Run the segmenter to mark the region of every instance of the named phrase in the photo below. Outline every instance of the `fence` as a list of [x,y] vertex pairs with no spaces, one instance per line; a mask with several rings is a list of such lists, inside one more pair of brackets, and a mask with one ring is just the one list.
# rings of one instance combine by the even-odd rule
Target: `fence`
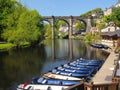
[[70,87],[64,90],[118,90],[118,83],[114,82],[112,83],[108,83],[104,84],[106,83],[102,84],[94,84],[93,82],[89,83],[83,82],[85,83],[83,83],[76,85]]

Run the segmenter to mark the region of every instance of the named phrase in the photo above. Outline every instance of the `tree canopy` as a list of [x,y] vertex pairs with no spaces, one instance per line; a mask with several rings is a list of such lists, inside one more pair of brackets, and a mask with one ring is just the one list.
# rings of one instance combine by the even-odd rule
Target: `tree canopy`
[[120,7],[117,7],[117,9],[116,7],[111,15],[111,18],[115,25],[119,27],[120,27]]
[[82,17],[89,17],[87,16],[91,15],[95,13],[100,15],[103,14],[103,10],[101,8],[97,8],[92,10],[91,10],[85,13],[80,15]]
[[0,8],[0,12],[3,14],[0,14],[0,28],[2,36],[3,39],[11,43],[13,43],[19,46],[21,43],[28,42],[32,44],[41,39],[42,36],[43,38],[43,33],[42,29],[43,30],[42,26],[40,22],[42,17],[39,14],[36,10],[30,10],[26,7],[24,6],[20,3],[14,0],[4,0],[4,4],[3,1],[3,0],[0,1],[1,4],[0,4],[2,8]]

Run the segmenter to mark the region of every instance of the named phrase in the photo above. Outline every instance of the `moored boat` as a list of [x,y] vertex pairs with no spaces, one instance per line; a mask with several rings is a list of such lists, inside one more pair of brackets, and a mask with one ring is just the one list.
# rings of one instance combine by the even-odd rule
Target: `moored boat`
[[101,49],[104,48],[102,49],[107,49],[110,48],[106,45],[100,44],[90,44],[91,46],[95,48]]
[[19,86],[18,84],[17,90],[63,90],[67,88],[68,88],[68,86],[64,86],[56,85],[47,85],[33,84],[27,84],[25,87],[24,84],[20,84]]
[[47,78],[41,77],[39,78],[32,78],[32,83],[35,84],[49,85],[56,85],[65,86],[69,86],[77,84],[80,84],[80,81],[76,80],[63,80],[59,79]]
[[[34,88],[37,89],[47,90],[48,88],[52,88],[52,90],[63,90],[65,86],[66,87],[71,86],[71,85],[80,84],[80,82],[84,80],[85,81],[89,82],[91,80],[91,76],[92,78],[103,64],[105,62],[102,60],[93,60],[81,58],[79,59],[78,59],[74,61],[68,63],[55,68],[52,70],[44,74],[42,77],[38,78],[32,78],[32,84],[28,84],[27,86],[23,86],[24,88],[25,89],[20,89],[20,88],[16,90],[26,90],[30,89],[29,90],[33,89],[34,90]],[[55,89],[56,86],[60,88],[59,89],[57,88]]]
[[68,68],[67,68],[60,66],[61,67],[57,67],[56,69],[62,71],[74,73],[86,74],[90,74],[92,72],[88,71],[90,69],[86,69],[84,66],[84,68],[80,68],[79,70]]
[[51,73],[56,74],[62,75],[75,77],[79,78],[83,78],[85,79],[90,75],[88,74],[84,74],[80,73],[82,74],[78,73],[73,73],[64,71],[56,70],[58,69],[53,69],[51,72]]
[[47,73],[43,75],[43,77],[54,78],[55,79],[68,80],[75,80],[82,81],[84,79],[74,77],[61,75],[51,73]]

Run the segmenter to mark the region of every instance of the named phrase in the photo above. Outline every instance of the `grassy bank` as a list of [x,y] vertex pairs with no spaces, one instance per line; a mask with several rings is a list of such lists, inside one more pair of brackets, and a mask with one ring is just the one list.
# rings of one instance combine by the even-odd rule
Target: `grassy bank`
[[[16,47],[17,45],[16,44],[8,43],[0,43],[0,50],[8,50]],[[22,48],[30,46],[30,43],[26,42],[25,43],[21,43],[20,46]]]
[[15,44],[7,43],[3,43],[5,44],[0,44],[0,50],[8,50],[16,46]]

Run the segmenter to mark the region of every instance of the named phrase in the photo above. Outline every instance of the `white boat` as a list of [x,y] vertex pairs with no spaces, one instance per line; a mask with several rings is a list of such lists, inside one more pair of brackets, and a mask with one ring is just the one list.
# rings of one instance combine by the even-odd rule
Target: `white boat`
[[64,86],[52,85],[47,85],[33,84],[28,84],[24,86],[24,84],[20,84],[17,89],[18,90],[62,90],[68,88],[68,86]]
[[53,74],[49,72],[49,73],[44,74],[43,77],[53,78],[56,79],[69,80],[75,80],[82,81],[84,79],[74,77],[61,75],[55,74]]

